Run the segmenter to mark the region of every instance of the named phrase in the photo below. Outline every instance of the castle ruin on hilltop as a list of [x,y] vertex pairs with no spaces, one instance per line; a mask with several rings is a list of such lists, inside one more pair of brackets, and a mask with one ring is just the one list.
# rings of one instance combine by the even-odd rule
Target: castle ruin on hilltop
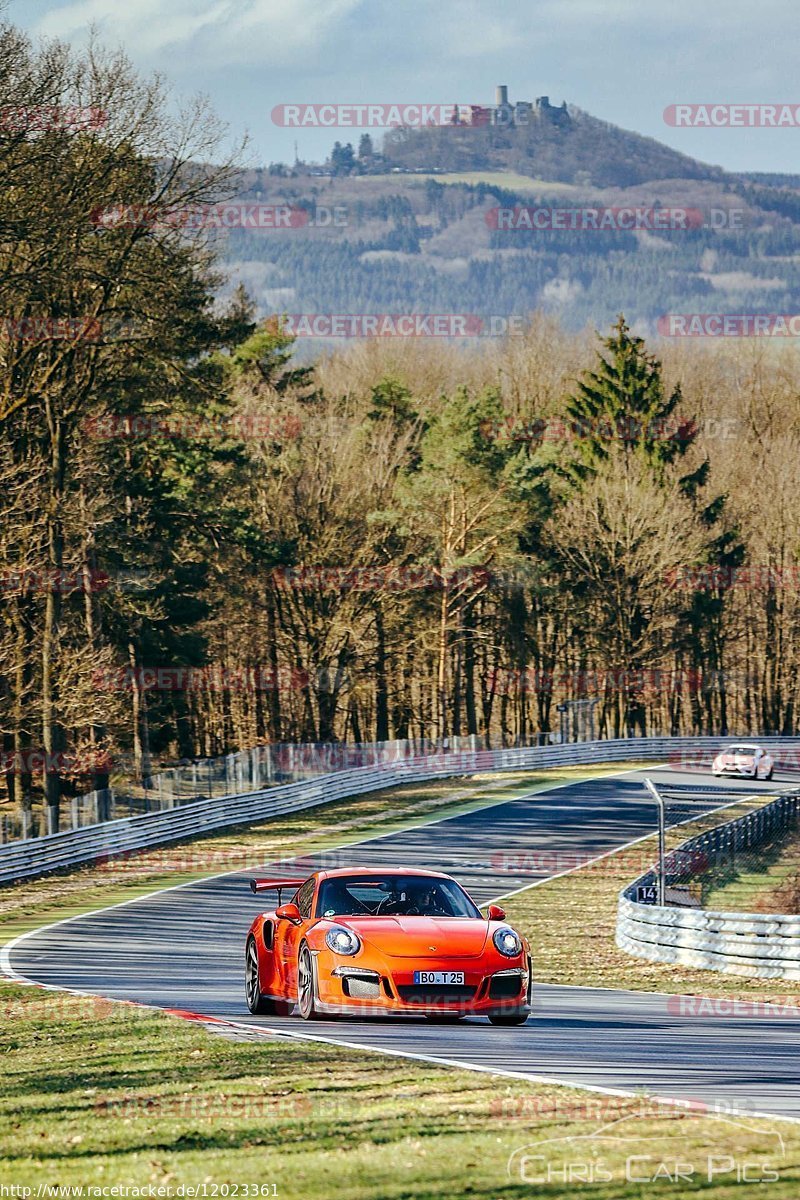
[[565,101],[559,106],[550,105],[549,96],[541,96],[532,101],[508,101],[508,85],[497,85],[495,104],[487,106],[473,105],[456,107],[453,123],[469,125],[488,125],[506,128],[530,125],[536,122],[546,121],[558,125],[569,124],[571,119]]

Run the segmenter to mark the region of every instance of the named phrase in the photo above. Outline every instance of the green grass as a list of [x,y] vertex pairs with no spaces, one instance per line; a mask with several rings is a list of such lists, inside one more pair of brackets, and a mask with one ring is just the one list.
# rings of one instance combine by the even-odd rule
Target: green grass
[[758,850],[739,851],[721,878],[707,880],[704,884],[704,907],[721,911],[760,912],[783,914],[794,914],[800,910],[800,838],[795,830],[786,836]]
[[[708,1154],[775,1163],[780,1179],[767,1193],[776,1200],[791,1200],[800,1190],[800,1130],[762,1120],[731,1123],[699,1111],[682,1115],[642,1098],[599,1097],[571,1089],[512,1080],[321,1044],[266,1038],[253,1042],[230,1042],[191,1023],[152,1012],[0,984],[0,1004],[5,1016],[0,1037],[4,1071],[0,1113],[0,1183],[37,1188],[38,1184],[160,1186],[273,1183],[283,1200],[436,1200],[575,1195],[558,1181],[540,1189],[507,1174],[509,1156],[536,1141],[553,1174],[563,1169],[564,1159],[592,1161],[599,1149],[613,1178],[586,1191],[596,1200],[646,1195],[640,1184],[626,1184],[624,1159],[630,1154],[672,1156],[704,1169]],[[730,1174],[705,1193],[720,1198],[746,1194],[730,1181]],[[695,1194],[660,1182],[657,1194],[669,1197]],[[616,1141],[602,1140],[596,1131],[616,1120]]]

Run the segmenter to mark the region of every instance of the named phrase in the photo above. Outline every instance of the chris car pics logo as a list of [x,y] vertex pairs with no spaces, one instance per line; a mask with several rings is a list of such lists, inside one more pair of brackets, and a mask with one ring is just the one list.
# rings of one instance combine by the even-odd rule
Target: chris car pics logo
[[778,1181],[786,1150],[780,1133],[760,1127],[752,1120],[709,1112],[693,1112],[676,1108],[662,1113],[653,1132],[642,1133],[640,1116],[622,1117],[585,1134],[539,1140],[516,1149],[507,1160],[507,1178],[536,1187],[593,1184],[633,1184],[653,1190],[663,1186],[665,1194],[674,1194],[675,1186],[698,1188],[764,1184]]

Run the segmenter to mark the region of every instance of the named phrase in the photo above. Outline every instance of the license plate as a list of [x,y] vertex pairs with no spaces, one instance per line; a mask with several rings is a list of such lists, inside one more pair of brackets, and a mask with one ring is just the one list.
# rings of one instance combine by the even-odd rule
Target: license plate
[[421,985],[464,985],[464,972],[450,971],[422,971],[414,971],[413,980],[414,984]]

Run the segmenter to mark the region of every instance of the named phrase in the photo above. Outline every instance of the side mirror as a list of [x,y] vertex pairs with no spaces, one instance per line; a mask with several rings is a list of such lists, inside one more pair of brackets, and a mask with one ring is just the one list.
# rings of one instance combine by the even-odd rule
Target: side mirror
[[505,910],[501,907],[495,904],[491,904],[488,908],[488,920],[504,920],[506,916]]
[[294,902],[289,902],[278,907],[275,914],[278,919],[283,919],[288,920],[294,923],[299,923],[303,920],[298,906]]

